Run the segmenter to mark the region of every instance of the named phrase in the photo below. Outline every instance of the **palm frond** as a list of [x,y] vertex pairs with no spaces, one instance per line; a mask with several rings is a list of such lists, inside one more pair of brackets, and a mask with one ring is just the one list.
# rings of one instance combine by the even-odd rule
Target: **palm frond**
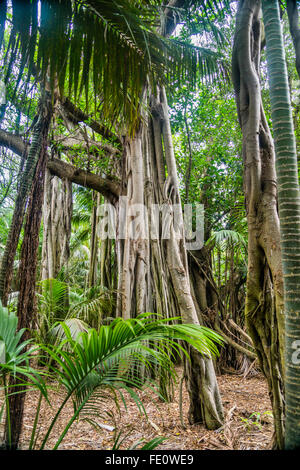
[[[60,1],[42,0],[39,9],[37,0],[12,0],[12,21],[13,27],[11,35],[17,36],[17,42],[12,40],[11,45],[17,44],[17,51],[21,57],[20,75],[26,63],[29,72],[37,68],[44,79],[48,76],[53,88],[56,78],[62,95],[66,86],[75,100],[85,91],[87,103],[91,96],[92,87],[98,100],[95,104],[95,109],[101,103],[101,108],[104,119],[122,115],[128,123],[135,123],[140,113],[140,104],[145,84],[149,83],[154,91],[158,83],[166,86],[176,80],[187,80],[191,83],[196,83],[197,63],[201,73],[215,73],[220,66],[219,56],[160,36],[157,32],[159,2],[138,2],[127,0],[84,0],[80,1],[64,0]],[[201,6],[208,10],[211,2],[200,2]],[[219,2],[214,1],[212,6],[217,7]]]
[[45,384],[42,377],[44,373],[34,370],[30,365],[31,354],[38,348],[28,347],[32,345],[32,340],[22,340],[24,329],[17,331],[18,319],[14,313],[9,313],[7,309],[2,306],[0,301],[0,342],[1,346],[0,369],[0,376],[4,376],[11,373],[18,380],[15,387],[33,385],[38,388],[47,400],[47,392]]
[[68,294],[68,285],[64,282],[60,281],[56,279],[46,279],[39,282],[38,285],[42,288],[42,293],[38,295],[40,303],[45,309],[46,311],[51,313],[54,317],[60,311],[65,299]]
[[[64,324],[68,327],[70,334],[71,338],[76,341],[79,335],[83,332],[87,332],[90,328],[88,324],[78,318],[69,318],[64,321]],[[58,344],[62,342],[66,339],[65,331],[60,322],[56,322],[52,327],[50,331],[50,335],[53,339],[52,343]]]
[[230,247],[238,246],[247,247],[247,241],[243,234],[240,234],[239,232],[232,230],[224,230],[226,229],[213,233],[213,234],[206,243],[208,245],[215,246],[221,249],[225,247],[226,246],[232,246]]
[[86,296],[84,296],[71,306],[68,313],[68,316],[71,317],[81,318],[88,323],[93,324],[92,320],[90,319],[95,318],[98,324],[101,319],[104,311],[111,311],[111,292],[102,291],[96,298],[89,298]]
[[[153,314],[144,314],[134,319],[126,320],[120,318],[116,319],[108,326],[101,326],[98,333],[94,328],[82,333],[74,340],[67,325],[62,323],[66,338],[58,348],[44,348],[59,365],[57,372],[67,392],[67,396],[52,423],[42,444],[43,448],[60,413],[67,400],[73,398],[74,413],[65,429],[59,438],[55,446],[57,448],[74,420],[82,413],[97,413],[98,401],[105,399],[107,391],[116,391],[124,402],[124,391],[128,392],[140,409],[143,410],[143,406],[135,390],[141,388],[144,383],[137,375],[128,374],[127,370],[140,364],[150,369],[155,365],[159,364],[174,375],[175,371],[172,361],[172,352],[182,350],[187,354],[181,345],[176,340],[186,341],[200,352],[207,355],[218,354],[215,343],[222,344],[221,336],[199,325],[173,325],[168,322],[178,319],[171,319],[153,318]],[[158,393],[158,388],[149,381],[148,386]]]
[[[144,450],[152,450],[158,447],[158,445],[159,445],[166,440],[166,438],[159,436],[145,443],[144,444],[144,439],[139,439],[132,444],[130,446],[127,450],[137,450],[135,449]],[[125,433],[121,431],[116,434],[116,435],[113,446],[111,450],[120,450],[120,449],[122,445],[130,435],[131,431],[125,434]],[[142,446],[140,445],[143,444]]]
[[89,256],[89,249],[87,252],[87,247],[84,247],[84,243],[88,241],[90,236],[90,225],[86,223],[81,225],[80,229],[71,237],[70,246],[70,250],[72,254],[78,250],[80,250],[85,251],[85,255]]

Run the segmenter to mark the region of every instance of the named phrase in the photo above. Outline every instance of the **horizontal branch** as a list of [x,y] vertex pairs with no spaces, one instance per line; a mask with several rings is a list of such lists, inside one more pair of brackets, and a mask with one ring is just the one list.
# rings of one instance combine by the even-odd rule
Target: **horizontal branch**
[[99,155],[100,152],[104,153],[107,155],[112,156],[120,154],[120,150],[116,148],[109,144],[104,143],[95,141],[89,137],[88,141],[83,137],[85,136],[79,133],[70,136],[66,136],[60,137],[55,139],[55,145],[58,145],[61,150],[68,151],[72,150],[72,147],[76,147],[81,146],[86,149],[86,151],[92,154]]
[[23,156],[25,152],[29,151],[29,145],[26,145],[22,138],[20,136],[9,133],[1,129],[0,130],[0,145],[9,149],[13,152],[20,156]]
[[[92,173],[75,167],[72,165],[55,158],[49,158],[48,161],[47,166],[52,174],[61,178],[67,178],[73,183],[90,188],[102,194],[111,202],[115,202],[120,194],[120,187],[118,182],[109,179],[103,178],[98,175]],[[21,137],[0,129],[0,145],[9,149],[21,157],[29,151],[29,145],[26,145]]]
[[224,338],[227,343],[237,350],[251,359],[256,359],[257,357],[255,352],[248,350],[250,349],[245,348],[232,339],[227,335],[224,332],[220,327],[216,321],[214,324],[214,329]]
[[77,108],[68,98],[64,98],[59,101],[67,113],[69,120],[77,124],[79,122],[84,122],[92,129],[97,133],[101,135],[106,139],[112,141],[112,143],[116,143],[122,145],[122,143],[118,136],[116,135],[109,129],[105,126],[94,120],[91,120],[89,115],[85,113],[79,108]]
[[92,173],[75,167],[74,166],[63,161],[55,158],[48,160],[47,166],[51,173],[61,178],[66,178],[72,182],[81,186],[87,187],[103,194],[106,198],[114,203],[119,196],[120,192],[120,188],[119,184],[115,181],[109,179],[103,178],[98,175]]

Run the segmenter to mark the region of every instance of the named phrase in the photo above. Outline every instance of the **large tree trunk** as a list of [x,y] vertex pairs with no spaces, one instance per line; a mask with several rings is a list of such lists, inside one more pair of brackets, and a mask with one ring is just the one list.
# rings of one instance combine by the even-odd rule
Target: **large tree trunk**
[[[48,118],[48,116],[45,117],[45,101],[47,101],[44,95],[39,102],[38,118],[34,127],[32,141],[26,160],[24,171],[20,171],[20,181],[12,220],[9,231],[6,245],[2,260],[0,271],[0,297],[3,305],[6,307],[13,274],[13,266],[26,209],[26,205],[28,201],[28,196],[31,190],[36,167],[40,154],[44,137],[44,118]],[[25,146],[23,156],[28,152]],[[48,92],[42,91],[43,95]]]
[[[164,188],[166,201],[173,207],[176,203],[179,210],[175,213],[177,229],[180,231],[181,237],[177,238],[174,225],[175,218],[170,227],[171,231],[170,237],[166,242],[167,263],[180,315],[184,323],[203,324],[203,319],[198,315],[192,294],[185,241],[185,233],[177,175],[176,163],[172,141],[166,94],[163,88],[160,93],[162,134],[165,152],[166,169],[169,178],[165,179]],[[201,356],[198,352],[190,349],[191,362],[185,362],[185,371],[190,399],[189,419],[190,423],[203,422],[208,429],[215,429],[221,426],[223,421],[223,410],[213,363],[211,358]]]
[[[42,101],[40,120],[40,138],[39,149],[31,193],[27,211],[26,221],[24,231],[24,237],[21,250],[21,261],[18,275],[20,285],[17,311],[18,319],[18,329],[26,328],[24,335],[24,339],[28,338],[35,319],[35,287],[36,279],[37,257],[39,242],[39,233],[42,214],[43,194],[45,174],[47,161],[47,147],[48,133],[52,112],[51,100],[50,96],[45,95]],[[12,395],[9,399],[10,421],[10,434],[8,431],[8,423],[6,423],[5,438],[7,447],[11,449],[17,449],[22,429],[23,415],[26,391],[25,387],[16,387],[19,379],[11,377],[9,383],[11,392],[23,392]]]
[[99,221],[98,208],[100,204],[101,200],[100,194],[93,192],[92,198],[93,204],[91,215],[91,224],[90,247],[90,255],[89,264],[88,281],[88,285],[90,288],[95,286],[97,281],[97,271],[99,250],[98,227]]
[[[284,282],[285,339],[286,340],[285,371],[286,424],[285,449],[300,449],[300,369],[298,356],[300,343],[300,301],[299,297],[300,285],[299,277],[300,273],[300,198],[296,146],[291,107],[284,49],[282,36],[278,3],[263,0],[263,9],[267,50],[267,61],[270,91],[271,108],[276,154],[276,166],[278,182],[278,200],[280,223],[280,233]],[[293,37],[296,50],[299,42],[299,29],[298,36],[294,33]],[[298,64],[297,69],[299,74]]]
[[283,448],[284,426],[283,368],[284,332],[283,283],[280,246],[279,223],[277,211],[277,198],[275,164],[273,144],[262,106],[259,76],[261,33],[260,2],[256,0],[240,0],[237,15],[233,50],[232,69],[239,119],[243,135],[244,185],[245,201],[248,223],[248,264],[246,308],[245,312],[247,328],[254,344],[261,368],[268,382],[269,392],[273,410],[275,429],[274,447]]
[[144,211],[144,166],[142,145],[143,129],[141,128],[132,139],[127,139],[124,145],[123,173],[124,171],[123,182],[125,184],[123,196],[119,204],[119,245],[121,249],[119,261],[119,289],[121,293],[118,303],[118,314],[126,319],[148,311],[147,267],[149,263],[148,236],[146,222],[146,215]]
[[[118,314],[128,319],[146,311],[154,311],[168,317],[180,315],[184,323],[200,324],[191,290],[184,234],[184,227],[175,159],[165,91],[160,88],[157,99],[152,95],[150,102],[152,117],[149,118],[148,129],[143,122],[134,137],[126,139],[123,166],[123,189],[122,194],[127,199],[121,199],[118,209],[119,227],[118,231],[119,261],[119,287]],[[221,426],[223,421],[223,411],[212,359],[202,356],[194,350],[190,350],[191,362],[185,364],[185,373],[190,399],[189,422],[194,423],[202,422],[210,429],[215,429]],[[157,218],[153,208],[162,208],[161,219]],[[126,202],[127,217],[122,216],[124,202]],[[166,228],[170,229],[168,235],[164,232]]]
[[57,277],[62,268],[66,269],[69,257],[69,244],[71,232],[72,202],[72,183],[67,179],[60,179],[56,176],[52,176],[49,170],[46,170],[44,198],[43,213],[43,235],[42,258],[42,279],[52,279]]

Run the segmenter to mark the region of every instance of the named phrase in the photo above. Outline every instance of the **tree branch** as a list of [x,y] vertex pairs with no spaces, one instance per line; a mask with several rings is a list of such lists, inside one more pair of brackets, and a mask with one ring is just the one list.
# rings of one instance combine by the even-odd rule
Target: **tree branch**
[[[110,202],[115,203],[119,196],[120,192],[120,187],[117,181],[106,179],[85,170],[76,168],[72,165],[55,158],[49,158],[48,161],[47,166],[51,173],[61,178],[67,178],[73,183],[90,188],[104,195]],[[0,145],[9,149],[21,157],[28,152],[30,146],[25,144],[21,137],[0,129]]]
[[73,183],[77,184],[81,186],[90,188],[101,193],[109,200],[114,203],[118,199],[120,192],[120,187],[118,183],[114,181],[100,177],[100,176],[84,170],[76,168],[72,165],[55,158],[48,160],[47,166],[51,173],[61,178],[67,178]]
[[119,137],[113,133],[110,129],[94,120],[91,120],[89,115],[85,113],[79,108],[74,105],[68,98],[61,98],[60,102],[68,116],[67,116],[70,121],[77,124],[79,122],[84,122],[92,129],[106,139],[111,141],[114,143],[122,145],[122,143]]
[[180,20],[180,9],[181,9],[187,6],[187,1],[185,0],[170,0],[164,10],[163,25],[162,23],[161,31],[164,36],[169,37],[174,31],[176,27]]

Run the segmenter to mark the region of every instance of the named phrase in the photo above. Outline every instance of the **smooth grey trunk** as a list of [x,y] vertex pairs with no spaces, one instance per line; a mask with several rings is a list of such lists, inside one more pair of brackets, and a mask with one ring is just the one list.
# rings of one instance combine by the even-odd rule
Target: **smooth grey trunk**
[[[297,358],[300,341],[300,300],[299,296],[300,284],[299,280],[300,272],[300,195],[296,145],[288,81],[288,77],[278,3],[263,0],[262,4],[266,36],[268,76],[270,89],[271,112],[273,125],[276,154],[276,166],[278,182],[278,202],[280,222],[280,236],[284,283],[285,343],[285,398],[286,402],[285,439],[285,449],[293,450],[300,449],[300,367]],[[299,38],[294,31],[293,37],[296,50],[298,46]],[[299,63],[296,62],[298,72]],[[298,20],[298,13],[295,18]]]
[[46,171],[44,196],[43,215],[43,234],[42,257],[42,279],[52,279],[57,277],[62,268],[67,269],[68,261],[70,253],[69,245],[71,233],[72,203],[72,183],[67,179],[61,179],[52,175],[48,169]]
[[267,379],[274,418],[275,434],[274,447],[283,448],[284,428],[284,396],[283,383],[284,363],[283,359],[284,341],[283,278],[282,272],[280,242],[279,221],[277,210],[277,186],[274,149],[272,138],[264,113],[261,96],[259,73],[260,63],[261,27],[261,6],[258,0],[240,0],[237,13],[232,62],[232,70],[239,120],[243,135],[244,185],[245,201],[248,224],[248,257],[247,290],[245,313],[247,329],[255,347],[261,369]]
[[124,162],[124,166],[126,185],[126,201],[122,208],[125,212],[125,218],[120,221],[120,228],[123,232],[123,239],[117,241],[121,246],[119,280],[119,288],[121,295],[118,302],[118,314],[127,319],[135,316],[148,310],[147,268],[149,264],[148,237],[146,222],[146,218],[143,210],[144,206],[144,166],[142,148],[143,130],[139,130],[133,139],[127,139],[125,143]]
[[[165,207],[165,211],[170,217],[170,221],[168,237],[164,239],[162,235],[163,229],[161,225],[157,228],[156,238],[152,239],[150,244],[151,256],[151,280],[154,287],[154,304],[165,316],[180,315],[184,323],[200,324],[191,290],[184,234],[184,227],[177,175],[176,163],[173,146],[166,94],[164,89],[160,89],[157,98],[152,95],[151,100],[151,115],[148,128],[148,150],[146,154],[146,175],[145,188],[147,188],[147,201]],[[192,363],[185,363],[185,372],[190,399],[189,422],[203,422],[208,428],[213,429],[221,427],[223,419],[223,410],[212,360],[207,357],[203,357],[194,351],[190,351]]]
[[92,201],[93,199],[93,205],[91,215],[91,223],[90,246],[89,268],[88,277],[88,286],[92,287],[96,286],[97,282],[97,270],[99,258],[99,245],[100,243],[98,235],[99,233],[99,212],[98,208],[100,207],[101,201],[101,194],[93,192]]

